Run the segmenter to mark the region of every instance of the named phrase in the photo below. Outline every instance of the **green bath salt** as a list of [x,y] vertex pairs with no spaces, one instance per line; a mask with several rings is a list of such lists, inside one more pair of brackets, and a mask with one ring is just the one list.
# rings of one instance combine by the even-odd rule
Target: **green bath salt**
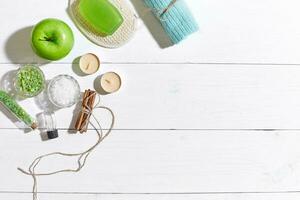
[[25,97],[32,97],[38,95],[44,88],[45,84],[45,80],[43,72],[37,67],[32,65],[27,65],[20,68],[16,76],[16,83],[15,83],[18,94]]
[[19,104],[8,94],[4,91],[0,90],[0,102],[13,114],[20,120],[24,122],[25,124],[33,129],[37,128],[37,125],[34,120]]

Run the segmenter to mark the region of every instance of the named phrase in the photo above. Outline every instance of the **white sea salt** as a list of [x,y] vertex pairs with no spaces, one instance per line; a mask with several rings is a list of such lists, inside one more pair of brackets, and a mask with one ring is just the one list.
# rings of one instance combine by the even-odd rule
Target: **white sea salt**
[[50,82],[50,84],[48,90],[49,97],[52,102],[53,103],[59,107],[68,107],[73,105],[78,102],[80,94],[80,90],[78,82],[72,77],[67,75],[60,75],[56,77]]

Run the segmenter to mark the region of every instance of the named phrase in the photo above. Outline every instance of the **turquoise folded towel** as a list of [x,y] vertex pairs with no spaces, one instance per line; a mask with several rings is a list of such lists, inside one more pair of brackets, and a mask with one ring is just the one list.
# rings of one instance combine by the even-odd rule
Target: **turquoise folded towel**
[[144,0],[147,6],[149,7],[159,20],[173,44],[177,44],[184,39],[189,35],[197,31],[198,30],[198,26],[196,21],[192,15],[184,0]]

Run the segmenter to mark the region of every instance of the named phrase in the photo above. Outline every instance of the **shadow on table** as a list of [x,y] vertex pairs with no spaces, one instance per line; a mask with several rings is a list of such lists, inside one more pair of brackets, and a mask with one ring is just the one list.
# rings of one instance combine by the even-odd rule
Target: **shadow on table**
[[79,66],[79,62],[81,57],[82,56],[77,57],[73,60],[72,65],[72,69],[75,74],[82,77],[87,76],[87,74],[84,74],[81,70]]
[[18,30],[11,35],[8,39],[5,44],[5,52],[8,59],[15,64],[26,63],[45,64],[50,62],[37,56],[31,47],[31,32],[33,27],[31,25],[30,27],[26,27]]
[[143,0],[131,0],[131,1],[135,8],[139,16],[142,20],[151,34],[152,36],[157,42],[161,49],[162,48],[166,48],[172,46],[172,44],[170,40],[164,30],[160,22],[159,21],[145,5]]
[[93,84],[94,86],[95,91],[99,94],[102,95],[106,95],[110,94],[106,92],[101,86],[101,79],[103,75],[104,74],[100,75],[95,79]]

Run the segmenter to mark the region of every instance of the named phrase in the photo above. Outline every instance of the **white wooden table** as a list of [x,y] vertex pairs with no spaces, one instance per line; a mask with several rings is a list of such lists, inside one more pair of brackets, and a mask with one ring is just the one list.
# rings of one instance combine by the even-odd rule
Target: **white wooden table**
[[[23,63],[41,62],[33,53],[29,45],[29,34],[32,26],[43,18],[54,17],[66,21],[73,29],[76,39],[75,47],[69,56],[60,61],[42,65],[48,80],[61,73],[67,73],[77,78],[83,88],[93,88],[93,81],[97,75],[89,77],[80,77],[73,72],[71,64],[76,57],[88,52],[93,52],[100,56],[103,64],[100,72],[115,71],[123,77],[123,86],[120,92],[103,97],[103,104],[112,108],[116,114],[116,126],[112,133],[91,156],[86,167],[79,174],[63,174],[39,179],[40,200],[125,200],[152,200],[156,199],[175,200],[255,200],[292,200],[300,198],[300,35],[300,0],[226,0],[187,0],[201,27],[200,31],[179,45],[166,49],[160,49],[151,34],[146,26],[142,25],[131,42],[119,49],[112,50],[101,48],[89,42],[76,28],[66,13],[68,0],[14,0],[0,2],[1,31],[0,36],[0,74],[2,78]],[[48,141],[42,141],[38,131],[24,134],[4,113],[0,113],[0,199],[10,200],[31,199],[32,179],[18,172],[17,167],[25,167],[38,155],[54,151],[74,152],[85,149],[95,141],[95,134],[76,135],[67,133],[74,108],[57,111],[58,124],[60,131],[59,139]],[[56,162],[52,161],[43,163],[42,170],[48,170],[67,165],[74,166],[74,160],[60,160]],[[41,112],[33,98],[19,102],[33,114]],[[132,0],[139,12],[143,12],[141,0]],[[146,21],[151,20],[151,15],[145,15]],[[106,120],[105,114],[100,114],[102,120]]]

